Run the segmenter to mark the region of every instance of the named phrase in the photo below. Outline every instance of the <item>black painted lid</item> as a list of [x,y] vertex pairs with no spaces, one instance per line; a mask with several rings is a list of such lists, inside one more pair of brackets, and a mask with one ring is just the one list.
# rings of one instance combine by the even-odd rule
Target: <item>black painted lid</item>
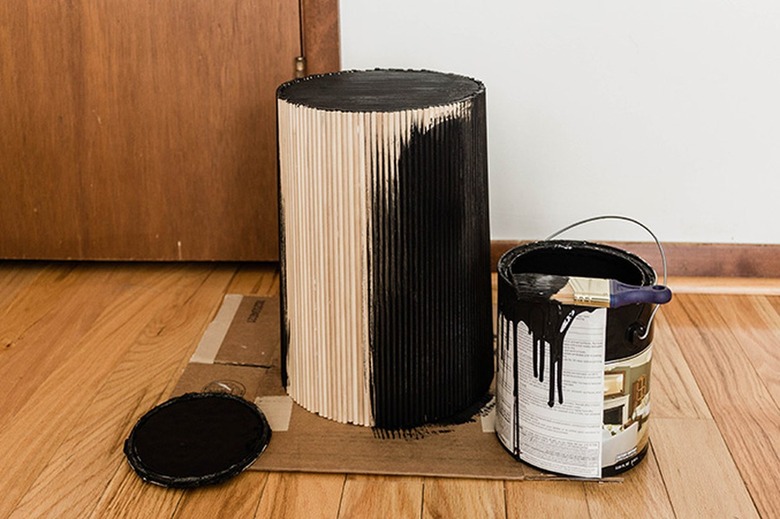
[[168,487],[184,488],[200,486],[222,482],[246,469],[266,449],[272,433],[264,415],[254,404],[243,399],[226,393],[190,393],[172,399],[150,410],[138,422],[125,442],[124,451],[131,466],[144,481]]
[[309,76],[282,84],[277,90],[277,97],[293,104],[326,110],[350,112],[389,112],[446,105],[467,99],[484,92],[485,88],[481,82],[467,77],[449,73],[421,70],[398,70],[377,69],[361,71],[347,71],[335,73]]

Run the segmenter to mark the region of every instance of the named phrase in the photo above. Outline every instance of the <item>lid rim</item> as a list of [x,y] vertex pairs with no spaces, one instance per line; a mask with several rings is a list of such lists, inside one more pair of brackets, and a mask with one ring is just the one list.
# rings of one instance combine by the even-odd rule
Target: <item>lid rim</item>
[[[145,413],[134,426],[123,446],[123,451],[129,464],[136,474],[145,482],[169,488],[190,488],[220,483],[240,473],[247,468],[262,454],[269,444],[272,432],[265,416],[256,405],[240,397],[226,393],[216,392],[204,392],[200,393],[188,393],[168,400],[156,406]],[[172,406],[182,402],[207,398],[215,398],[239,402],[252,412],[258,420],[258,425],[261,432],[257,439],[251,446],[251,450],[239,460],[222,469],[202,475],[183,475],[179,476],[163,473],[155,469],[150,468],[136,448],[135,441],[138,432],[148,421],[152,417]]]

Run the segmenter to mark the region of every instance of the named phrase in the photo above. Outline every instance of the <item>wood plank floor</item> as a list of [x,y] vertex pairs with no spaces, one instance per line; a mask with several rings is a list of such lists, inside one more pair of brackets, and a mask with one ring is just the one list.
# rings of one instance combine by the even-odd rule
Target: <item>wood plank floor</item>
[[270,295],[279,292],[278,276],[273,266],[217,264],[0,263],[0,518],[7,517],[243,517],[339,518],[364,517],[780,517],[780,280],[682,279],[670,281],[680,287],[674,299],[659,315],[654,343],[651,454],[619,483],[571,481],[506,481],[327,474],[246,472],[223,485],[191,491],[167,490],[140,482],[125,462],[120,446],[138,417],[154,405],[165,400],[226,293]]

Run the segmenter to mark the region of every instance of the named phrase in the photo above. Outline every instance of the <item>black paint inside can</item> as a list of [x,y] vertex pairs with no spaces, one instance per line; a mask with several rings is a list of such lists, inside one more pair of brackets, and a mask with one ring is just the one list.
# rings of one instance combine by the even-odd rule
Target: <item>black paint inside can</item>
[[[656,274],[650,265],[636,255],[614,247],[590,242],[557,240],[536,242],[512,249],[501,258],[498,265],[498,285],[499,307],[511,321],[516,322],[535,310],[539,305],[566,306],[552,301],[542,301],[529,298],[518,299],[512,278],[513,274],[530,273],[612,279],[632,285],[649,286],[655,284]],[[636,331],[646,326],[654,305],[642,304],[609,309],[607,315],[606,362],[634,355],[651,343],[653,335],[652,328],[644,339],[638,339]]]
[[[596,308],[563,304],[548,297],[562,287],[550,286],[549,295],[542,291],[532,293],[516,285],[526,273],[550,275],[550,279],[554,281],[570,276],[611,279],[634,285],[645,286],[655,285],[656,275],[651,266],[639,257],[621,249],[591,242],[555,240],[536,242],[514,248],[503,255],[498,265],[499,356],[506,347],[518,349],[517,324],[524,323],[533,337],[533,376],[549,386],[549,408],[562,404],[564,400],[562,373],[563,344],[569,325],[578,314],[595,310]],[[652,304],[633,304],[606,310],[605,351],[605,365],[640,355],[648,349],[653,339],[653,327],[646,331],[653,309]],[[637,452],[616,464],[602,467],[602,477],[611,476],[632,468],[646,455],[646,445]],[[518,429],[514,445],[503,444],[516,458],[521,460]],[[515,387],[513,398],[517,399],[518,357],[515,353],[513,373]],[[502,344],[502,340],[510,335],[514,337],[515,344]],[[508,333],[504,326],[512,328]]]
[[172,399],[152,409],[139,419],[125,443],[124,452],[132,468],[145,481],[163,486],[177,488],[187,488],[219,483],[243,471],[261,454],[270,440],[271,430],[262,412],[253,404],[241,398],[225,393],[190,393]]

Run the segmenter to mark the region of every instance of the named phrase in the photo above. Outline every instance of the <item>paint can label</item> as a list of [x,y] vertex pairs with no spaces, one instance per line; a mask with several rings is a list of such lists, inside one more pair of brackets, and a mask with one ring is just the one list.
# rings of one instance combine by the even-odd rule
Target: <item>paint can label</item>
[[602,467],[613,467],[616,472],[634,465],[638,460],[637,455],[643,452],[648,445],[649,433],[650,394],[649,390],[652,347],[648,347],[636,356],[608,363],[605,367],[604,384],[604,394]]
[[541,469],[577,477],[595,478],[602,477],[604,468],[632,461],[646,444],[649,407],[648,381],[651,352],[649,347],[636,357],[605,364],[605,352],[607,309],[595,309],[589,312],[573,313],[559,352],[544,340],[534,336],[523,321],[513,322],[500,313],[499,321],[496,423],[496,432],[502,444],[521,460]]

